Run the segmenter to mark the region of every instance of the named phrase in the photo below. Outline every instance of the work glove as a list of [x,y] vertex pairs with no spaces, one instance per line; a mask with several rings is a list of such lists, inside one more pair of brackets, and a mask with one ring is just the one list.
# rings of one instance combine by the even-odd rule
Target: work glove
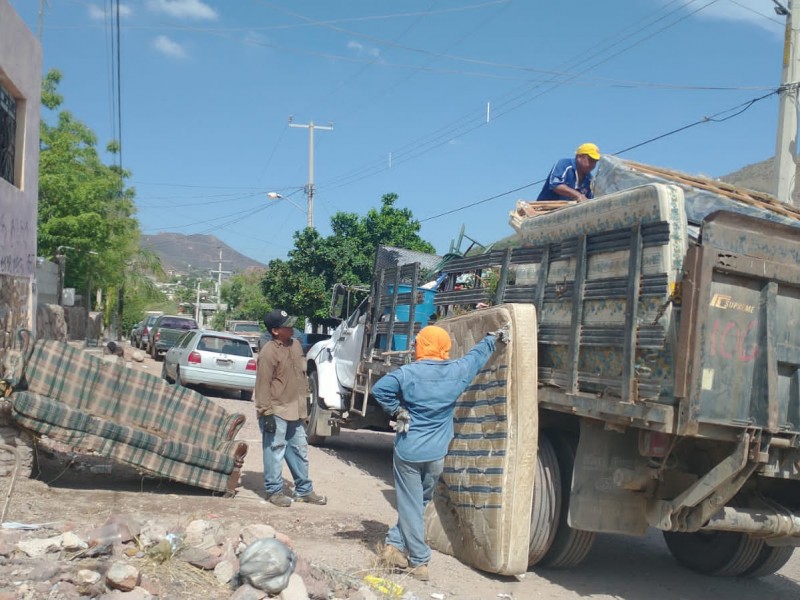
[[394,430],[398,433],[403,433],[409,431],[410,421],[410,416],[408,412],[405,408],[400,408],[393,414],[392,418],[394,421]]
[[493,336],[499,341],[508,344],[511,342],[511,334],[510,323],[506,323],[503,327],[495,331],[487,333]]

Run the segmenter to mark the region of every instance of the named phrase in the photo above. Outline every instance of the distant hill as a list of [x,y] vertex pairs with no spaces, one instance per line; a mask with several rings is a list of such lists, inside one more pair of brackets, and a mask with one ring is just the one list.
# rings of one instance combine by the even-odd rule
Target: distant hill
[[160,233],[156,235],[141,235],[141,247],[152,250],[161,260],[165,271],[184,275],[206,273],[211,269],[215,270],[219,268],[220,249],[222,252],[222,270],[240,273],[250,268],[266,269],[266,265],[239,253],[214,236],[201,234],[187,235],[175,233]]

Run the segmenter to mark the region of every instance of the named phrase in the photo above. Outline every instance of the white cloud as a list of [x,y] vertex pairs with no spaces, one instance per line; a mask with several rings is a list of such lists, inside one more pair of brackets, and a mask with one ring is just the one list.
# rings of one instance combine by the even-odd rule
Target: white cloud
[[187,57],[187,53],[183,46],[163,35],[161,35],[154,39],[152,44],[155,49],[165,55],[174,58],[182,59]]
[[381,57],[380,49],[376,47],[367,47],[359,42],[352,40],[350,40],[347,45],[347,48],[355,51],[357,55],[362,56],[366,56],[373,59],[380,59]]
[[163,13],[173,17],[200,20],[216,20],[218,16],[217,12],[212,8],[200,0],[147,0],[147,6],[151,11]]
[[[107,16],[106,6],[101,6],[90,4],[87,6],[89,17],[94,20],[104,20]],[[133,13],[132,9],[127,5],[119,4],[119,13],[121,18],[125,18],[130,17]],[[115,15],[115,11],[111,14]]]
[[[714,3],[696,13],[696,17],[747,23],[760,27],[774,33],[782,33],[786,17],[777,15],[773,9],[775,5],[771,2],[763,0],[722,0]],[[693,11],[700,7],[692,0],[682,0],[688,10]],[[781,4],[785,6],[787,4],[786,0],[782,0]]]

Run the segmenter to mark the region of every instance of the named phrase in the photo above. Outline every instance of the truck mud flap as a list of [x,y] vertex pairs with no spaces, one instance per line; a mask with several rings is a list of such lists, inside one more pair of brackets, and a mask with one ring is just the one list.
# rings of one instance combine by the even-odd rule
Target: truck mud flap
[[450,332],[453,344],[450,357],[459,358],[487,333],[511,323],[511,344],[499,343],[491,359],[458,401],[454,417],[455,431],[445,463],[444,471],[433,500],[426,509],[426,535],[433,548],[456,557],[463,562],[483,571],[506,575],[515,575],[527,572],[534,478],[538,440],[537,382],[537,332],[535,308],[531,305],[505,304],[443,320],[436,323]]

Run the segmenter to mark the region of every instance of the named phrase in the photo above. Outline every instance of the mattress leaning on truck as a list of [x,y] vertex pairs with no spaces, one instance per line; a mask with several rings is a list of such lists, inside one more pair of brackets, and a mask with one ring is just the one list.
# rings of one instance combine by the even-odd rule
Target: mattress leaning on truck
[[533,305],[505,304],[436,322],[449,332],[453,342],[451,358],[460,358],[487,333],[511,323],[511,344],[498,343],[496,351],[457,403],[454,418],[454,437],[445,460],[443,477],[426,512],[426,535],[433,548],[456,557],[469,565],[488,572],[509,575],[527,572],[531,514],[538,435],[536,340],[536,315]]

